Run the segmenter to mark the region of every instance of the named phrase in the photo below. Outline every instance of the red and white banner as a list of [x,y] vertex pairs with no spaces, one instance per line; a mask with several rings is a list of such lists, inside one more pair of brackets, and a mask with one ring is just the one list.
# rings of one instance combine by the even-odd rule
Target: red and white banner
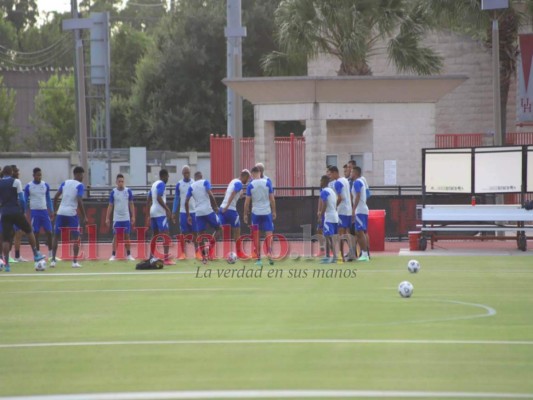
[[517,116],[519,122],[533,122],[533,77],[531,76],[532,72],[533,48],[533,34],[521,34],[519,37],[520,53],[517,60],[518,84],[517,97]]

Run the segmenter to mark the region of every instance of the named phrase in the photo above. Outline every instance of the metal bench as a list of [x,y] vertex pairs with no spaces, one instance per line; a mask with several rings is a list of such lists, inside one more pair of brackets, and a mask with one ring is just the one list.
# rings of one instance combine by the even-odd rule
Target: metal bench
[[[422,223],[421,230],[422,234],[419,244],[419,248],[424,251],[427,247],[427,237],[429,237],[432,250],[434,247],[434,243],[440,239],[485,240],[516,240],[518,248],[525,252],[527,248],[527,239],[526,232],[533,232],[533,226],[526,226],[525,222],[533,222],[533,211],[527,211],[520,205],[428,205],[424,207],[418,206]],[[483,232],[516,232],[516,236],[483,235],[479,236],[474,235]],[[463,233],[463,235],[443,235],[438,233],[449,233],[451,232]],[[470,235],[465,235],[464,232],[470,232]]]

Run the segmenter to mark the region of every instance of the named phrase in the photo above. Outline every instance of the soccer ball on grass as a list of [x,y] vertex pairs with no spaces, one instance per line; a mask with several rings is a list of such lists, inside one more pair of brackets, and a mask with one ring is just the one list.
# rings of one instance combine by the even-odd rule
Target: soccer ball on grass
[[234,264],[237,260],[237,255],[233,252],[229,252],[226,257],[226,260],[228,264]]
[[35,263],[35,271],[41,272],[46,270],[46,262],[44,259],[36,262]]
[[404,281],[399,284],[398,289],[399,294],[404,298],[410,298],[413,293],[414,289],[413,285],[409,282],[408,281]]
[[410,273],[417,273],[420,269],[420,263],[416,260],[412,259],[414,260],[410,260],[407,265],[407,268]]

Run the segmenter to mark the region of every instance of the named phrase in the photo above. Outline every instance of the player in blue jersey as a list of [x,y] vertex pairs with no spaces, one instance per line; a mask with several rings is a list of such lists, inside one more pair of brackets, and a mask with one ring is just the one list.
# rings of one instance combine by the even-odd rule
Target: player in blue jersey
[[[250,203],[252,206],[251,213],[251,221],[252,229],[256,228],[265,233],[265,240],[267,248],[267,256],[269,260],[269,264],[273,266],[272,251],[272,236],[274,228],[273,222],[276,218],[276,206],[273,187],[271,181],[261,177],[261,170],[257,167],[253,167],[251,171],[253,180],[247,187],[246,198],[244,208],[244,222],[247,223],[250,221],[249,217],[250,211]],[[256,265],[262,267],[260,243],[255,243],[255,249],[257,258]]]
[[84,185],[82,183],[85,171],[82,167],[78,166],[73,169],[74,179],[70,179],[63,182],[60,186],[54,198],[54,208],[56,216],[53,244],[52,260],[49,266],[56,267],[56,257],[59,240],[65,235],[69,239],[74,239],[74,255],[72,263],[72,268],[78,268],[83,267],[78,262],[78,257],[80,245],[80,222],[78,216],[78,210],[81,215],[83,223],[87,225],[87,219],[83,202]]
[[[153,238],[160,234],[168,234],[169,230],[168,222],[171,218],[171,211],[166,203],[166,186],[169,176],[167,169],[161,169],[159,173],[159,181],[154,182],[147,197],[147,208],[149,208],[149,222],[153,234]],[[168,244],[164,244],[164,265],[172,265],[176,264],[170,259]],[[152,251],[150,259],[153,257]]]
[[247,184],[250,178],[250,172],[247,170],[243,170],[238,178],[234,179],[229,183],[222,203],[220,207],[219,216],[221,225],[230,225],[232,230],[234,240],[237,241],[240,236],[240,219],[237,210],[237,203],[243,191],[243,185]]
[[[185,207],[185,203],[188,191],[190,187],[195,181],[191,178],[191,171],[189,165],[182,166],[182,174],[183,178],[176,184],[175,191],[175,195],[172,212],[172,220],[174,224],[178,223],[178,216],[179,218],[180,233],[186,236],[191,235],[193,244],[196,242],[196,223],[195,202],[192,198],[189,203],[189,208],[191,219],[191,223],[188,222]],[[186,258],[185,253],[185,240],[178,243],[181,248],[180,249],[178,259],[183,260]]]
[[348,243],[349,249],[352,249],[353,245],[353,239],[350,234],[350,228],[352,217],[352,206],[349,182],[345,177],[340,177],[338,168],[335,166],[330,166],[329,169],[330,173],[330,177],[333,181],[333,188],[337,195],[337,208],[339,219],[338,231],[340,242],[340,248],[341,256],[344,262],[344,238]]
[[[214,229],[213,237],[220,228],[220,221],[217,214],[219,209],[216,202],[213,194],[211,190],[211,184],[207,179],[203,179],[202,173],[198,170],[194,176],[195,181],[188,190],[185,203],[185,208],[188,222],[192,224],[192,219],[190,205],[194,198],[196,213],[196,226],[198,235],[204,235],[208,224]],[[209,258],[214,258],[215,251],[215,247],[211,248],[207,239],[204,239],[201,249],[202,262],[205,264]]]
[[[20,252],[22,240],[22,236],[24,232],[16,225],[14,227],[14,253],[14,262],[24,262],[29,261],[21,256],[21,252]],[[15,165],[11,165],[12,171],[12,177],[15,179],[19,179],[20,169]]]
[[35,237],[25,215],[26,202],[20,180],[13,178],[11,166],[6,166],[3,170],[3,176],[0,180],[0,214],[1,212],[0,222],[2,226],[2,247],[5,265],[5,271],[10,273],[9,254],[14,233],[14,225],[16,225],[27,235],[34,254],[34,260],[37,262],[45,258],[37,249]]
[[362,179],[362,175],[361,168],[356,166],[352,170],[352,175],[354,182],[352,192],[354,196],[354,201],[353,205],[352,218],[356,231],[358,244],[361,250],[361,256],[356,260],[361,261],[369,261],[367,232],[368,228],[368,220],[369,210],[366,203],[367,199],[367,191],[366,180]]
[[46,239],[46,243],[49,250],[49,258],[52,258],[52,226],[51,219],[54,215],[53,205],[50,195],[50,188],[48,184],[42,180],[42,172],[40,168],[37,167],[33,169],[33,180],[26,185],[24,191],[26,199],[29,204],[31,223],[36,240],[37,248],[39,248],[39,235],[41,230],[45,231]]
[[320,184],[321,191],[320,196],[321,201],[318,213],[318,219],[319,223],[322,223],[322,230],[332,252],[333,256],[331,257],[326,256],[322,261],[322,263],[334,263],[337,261],[336,256],[338,237],[338,228],[339,218],[337,210],[337,195],[333,189],[329,187],[329,177],[325,175],[321,177]]
[[116,187],[110,192],[109,203],[107,210],[105,223],[108,228],[111,224],[111,213],[113,213],[113,231],[112,254],[108,261],[115,261],[116,257],[117,235],[122,234],[124,240],[126,251],[126,259],[134,262],[135,258],[131,254],[130,235],[132,227],[135,225],[135,210],[133,202],[133,194],[131,190],[125,186],[125,180],[123,174],[118,174],[116,178]]

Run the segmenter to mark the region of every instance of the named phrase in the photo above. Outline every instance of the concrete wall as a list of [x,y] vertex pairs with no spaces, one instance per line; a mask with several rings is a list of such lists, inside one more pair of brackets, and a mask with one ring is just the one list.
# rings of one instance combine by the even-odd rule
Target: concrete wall
[[[34,167],[41,167],[43,174],[43,179],[48,183],[52,189],[56,189],[64,180],[72,178],[72,169],[80,163],[76,152],[46,153],[22,153],[11,152],[0,154],[0,166],[16,164],[20,170],[20,178],[24,185],[32,180],[32,171]],[[182,178],[181,169],[186,164],[190,166],[193,174],[198,170],[202,171],[204,178],[210,179],[210,153],[185,152],[187,153],[177,153],[177,157],[166,161],[166,168],[169,169],[169,184],[174,185]],[[123,173],[127,186],[130,179],[129,171],[130,161],[126,159],[118,159],[112,161],[112,175],[114,184],[114,177],[119,173]],[[161,167],[160,164],[149,164],[151,172],[147,173],[147,184],[151,185],[155,181],[159,179],[158,174]]]
[[32,174],[33,168],[38,167],[42,169],[43,179],[49,184],[51,188],[56,188],[65,180],[70,178],[72,169],[76,155],[66,152],[59,153],[2,153],[0,156],[0,166],[11,165],[17,165],[20,171],[20,179],[24,186],[33,179]]
[[[444,59],[444,67],[441,74],[465,74],[470,78],[452,92],[443,97],[437,104],[436,111],[436,133],[485,133],[494,131],[493,116],[492,71],[491,52],[483,44],[468,37],[442,32],[428,35],[425,43],[439,52]],[[398,75],[394,66],[389,63],[385,44],[379,44],[376,48],[376,53],[370,60],[370,65],[374,76]],[[308,75],[313,76],[336,76],[340,63],[337,58],[322,56],[308,63]],[[507,115],[507,131],[516,131],[516,80],[512,84],[508,98]]]
[[[366,163],[363,167],[364,174],[371,185],[384,185],[384,162],[389,159],[397,162],[397,185],[420,185],[421,169],[421,147],[433,147],[435,126],[435,105],[427,103],[419,104],[412,104],[308,104],[286,105],[256,105],[256,127],[263,127],[261,132],[256,131],[256,159],[265,159],[267,171],[275,171],[275,149],[271,146],[264,143],[269,141],[262,139],[264,127],[273,124],[272,120],[287,118],[288,114],[294,118],[306,121],[306,185],[315,186],[326,169],[326,154],[338,154],[339,167],[343,165],[352,154],[366,154]],[[271,176],[275,182],[274,172]]]

